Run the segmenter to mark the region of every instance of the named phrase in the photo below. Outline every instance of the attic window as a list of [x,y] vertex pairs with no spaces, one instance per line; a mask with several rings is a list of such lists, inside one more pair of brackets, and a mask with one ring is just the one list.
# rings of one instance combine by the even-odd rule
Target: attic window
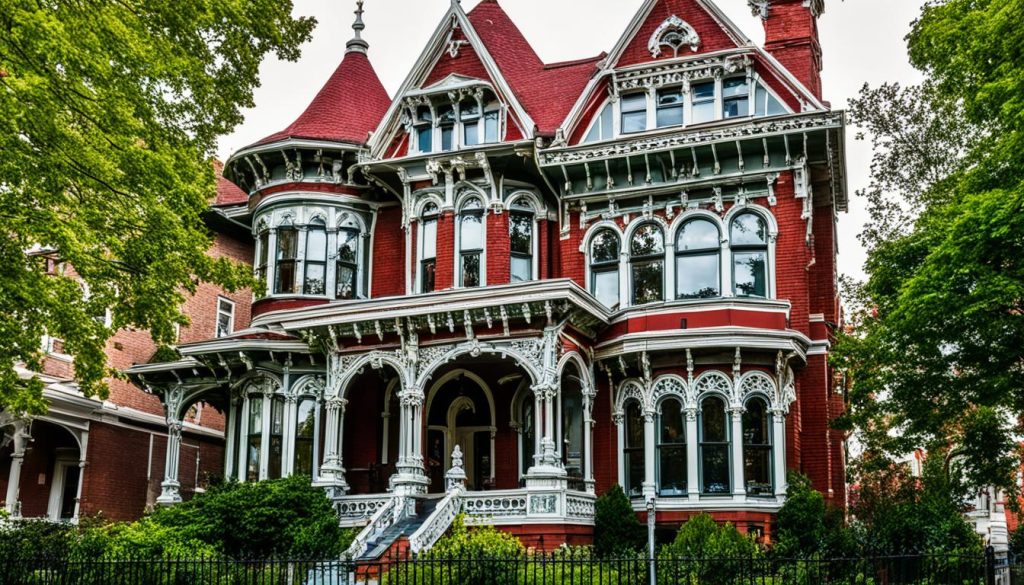
[[662,57],[664,46],[672,50],[672,57],[678,57],[683,47],[689,47],[691,51],[696,52],[701,44],[699,36],[693,27],[677,16],[672,15],[663,22],[654,32],[649,41],[649,50],[654,58]]
[[501,134],[501,108],[499,102],[493,99],[488,100],[483,92],[474,92],[468,95],[464,92],[458,102],[439,99],[431,100],[410,107],[411,127],[410,153],[448,152],[498,142]]

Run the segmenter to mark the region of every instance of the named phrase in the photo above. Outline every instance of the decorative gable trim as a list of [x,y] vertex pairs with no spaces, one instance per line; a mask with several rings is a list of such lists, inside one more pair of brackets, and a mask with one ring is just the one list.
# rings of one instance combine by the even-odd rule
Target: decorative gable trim
[[[391,105],[369,143],[372,158],[380,158],[395,137],[397,129],[401,128],[401,110],[404,106],[404,98],[426,79],[441,57],[452,53],[452,31],[459,27],[467,40],[466,44],[474,50],[494,84],[498,94],[508,103],[508,107],[522,126],[523,137],[533,139],[535,123],[518,99],[459,3],[454,1],[442,19],[427,45],[397,93]],[[459,50],[457,46],[453,49],[457,56]]]
[[701,41],[695,29],[688,23],[677,16],[673,14],[663,22],[654,32],[648,41],[648,48],[653,58],[659,58],[662,54],[662,47],[670,47],[673,51],[673,57],[678,57],[680,49],[684,46],[689,46],[692,52],[696,52],[699,48]]

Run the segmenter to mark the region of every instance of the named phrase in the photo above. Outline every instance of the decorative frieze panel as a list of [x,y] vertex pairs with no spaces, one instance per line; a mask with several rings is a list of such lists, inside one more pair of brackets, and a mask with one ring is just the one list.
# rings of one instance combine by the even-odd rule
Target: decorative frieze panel
[[714,79],[744,71],[753,66],[753,62],[748,55],[736,55],[723,58],[706,58],[679,64],[660,65],[643,69],[615,73],[614,88],[617,93],[627,92],[639,89],[649,89],[677,85],[686,85],[692,81]]
[[495,518],[502,517],[525,517],[527,513],[527,498],[525,492],[521,491],[502,493],[497,492],[463,496],[463,512],[468,516],[479,516]]

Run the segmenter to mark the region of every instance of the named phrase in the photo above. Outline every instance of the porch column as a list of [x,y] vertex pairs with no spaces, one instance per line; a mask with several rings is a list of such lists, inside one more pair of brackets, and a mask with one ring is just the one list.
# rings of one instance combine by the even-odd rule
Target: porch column
[[26,430],[26,421],[20,420],[13,423],[13,448],[11,465],[8,480],[5,510],[14,518],[20,517],[21,506],[19,501],[20,493],[20,479],[27,441],[30,437]]
[[180,494],[180,485],[178,477],[182,423],[178,420],[168,419],[168,425],[167,444],[165,454],[164,480],[161,484],[161,493],[156,502],[162,505],[170,505],[182,502]]
[[785,417],[785,413],[782,409],[772,412],[772,446],[775,490],[776,497],[780,502],[784,500],[788,487],[785,456],[786,448]]
[[645,469],[644,480],[642,484],[642,490],[644,501],[650,500],[656,496],[655,463],[655,412],[651,411],[645,411],[643,416],[644,420],[644,453]]
[[400,393],[401,415],[399,419],[399,452],[395,475],[390,480],[392,491],[398,495],[407,496],[425,493],[429,482],[424,470],[424,459],[422,453],[422,428],[423,392],[417,388],[405,388]]
[[583,438],[584,466],[583,472],[585,489],[588,493],[595,493],[595,482],[593,474],[593,435],[594,421],[592,417],[592,398],[588,398],[584,405],[584,434]]
[[742,415],[745,409],[741,406],[735,406],[729,410],[731,421],[731,450],[733,487],[732,491],[734,500],[741,500],[745,498],[745,486],[743,466],[743,445],[742,422]]
[[701,489],[699,473],[699,453],[698,444],[699,438],[697,420],[697,412],[696,408],[686,408],[686,438],[687,460],[687,487],[688,497],[691,502],[698,502]]
[[335,492],[333,495],[341,495],[348,491],[349,487],[345,480],[342,456],[342,447],[343,421],[347,400],[336,394],[326,399],[326,417],[324,447],[324,460],[319,473],[319,484]]

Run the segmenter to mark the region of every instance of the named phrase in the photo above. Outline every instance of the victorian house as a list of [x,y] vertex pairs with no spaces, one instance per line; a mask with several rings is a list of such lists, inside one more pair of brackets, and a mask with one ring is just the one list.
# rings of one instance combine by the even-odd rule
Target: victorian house
[[822,100],[817,24],[823,0],[750,0],[766,31],[766,45],[757,47],[709,0],[646,0],[608,53],[572,62],[543,63],[496,0],[483,0],[468,12],[454,0],[395,96],[388,96],[369,61],[360,3],[353,37],[338,68],[303,114],[287,128],[232,155],[223,174],[248,195],[228,216],[251,230],[253,269],[266,283],[252,304],[252,326],[229,335],[179,346],[181,360],[133,366],[132,378],[163,401],[171,435],[160,502],[179,502],[182,477],[177,429],[196,403],[210,404],[226,416],[223,474],[246,482],[301,473],[330,494],[342,524],[364,527],[350,553],[374,557],[400,540],[416,551],[431,546],[460,511],[470,523],[494,525],[545,547],[592,538],[595,496],[620,483],[642,517],[652,506],[659,526],[670,527],[702,511],[769,539],[774,515],[785,500],[787,470],[801,470],[832,503],[844,504],[844,436],[828,426],[843,407],[828,361],[830,340],[840,317],[836,268],[836,220],[845,207],[844,115]]

